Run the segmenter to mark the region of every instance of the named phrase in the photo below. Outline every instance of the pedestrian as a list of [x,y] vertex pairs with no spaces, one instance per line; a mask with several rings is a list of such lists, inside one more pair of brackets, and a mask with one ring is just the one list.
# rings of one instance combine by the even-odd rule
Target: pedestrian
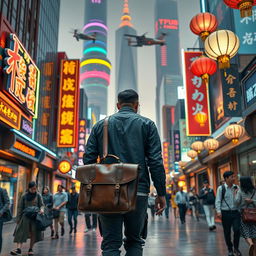
[[[79,195],[76,191],[76,187],[73,185],[71,188],[71,193],[68,194],[68,201],[67,205],[68,213],[68,221],[70,228],[70,232],[69,232],[71,235],[73,230],[75,234],[76,232],[77,234],[77,226],[78,208],[78,201]],[[73,225],[72,219],[73,218],[74,223]]]
[[155,215],[155,204],[156,196],[153,192],[151,193],[150,194],[148,198],[148,206],[150,209],[152,219],[154,219]]
[[179,190],[176,195],[175,201],[178,206],[179,210],[180,219],[182,224],[184,224],[186,222],[185,218],[187,210],[189,206],[189,201],[187,193],[183,191],[183,187],[180,187]]
[[169,217],[169,213],[170,203],[171,195],[168,193],[166,193],[166,202],[165,215],[168,220]]
[[[222,221],[222,225],[224,230],[224,234],[225,240],[228,250],[228,256],[242,256],[241,252],[239,251],[240,229],[240,224],[241,220],[240,213],[236,204],[235,203],[235,192],[238,186],[234,184],[235,178],[233,171],[226,171],[223,175],[224,181],[225,179],[225,184],[218,187],[215,205],[216,207],[217,215]],[[234,235],[233,244],[231,238],[231,228],[233,228]]]
[[84,232],[86,233],[92,230],[92,231],[96,231],[97,227],[97,218],[98,218],[97,214],[93,213],[86,213],[85,216],[86,228]]
[[211,188],[210,187],[208,180],[205,180],[203,183],[203,187],[200,192],[199,198],[202,199],[203,208],[205,213],[208,226],[210,231],[212,231],[216,229],[215,220],[215,197],[214,190]]
[[193,215],[197,220],[198,222],[199,220],[199,214],[200,204],[200,200],[198,195],[195,190],[196,189],[192,189],[191,193],[193,194],[189,197],[189,202],[192,208]]
[[[248,176],[242,176],[244,177],[240,177],[240,189],[235,190],[235,202],[237,206],[238,207],[243,210],[243,209],[248,208],[256,208],[256,195],[255,186],[253,185],[252,178]],[[251,256],[256,256],[256,223],[245,223],[242,219],[241,222],[241,236],[245,239],[247,240],[250,245],[249,254]]]
[[[136,210],[123,214],[101,214],[99,217],[102,230],[103,240],[101,246],[103,252],[103,256],[119,256],[121,247],[123,242],[123,235],[122,228],[124,223],[124,233],[126,238],[124,240],[124,247],[126,251],[126,255],[134,255],[139,256],[143,255],[143,251],[142,247],[145,243],[141,237],[147,215],[148,195],[150,187],[150,173],[158,195],[156,199],[156,214],[159,215],[164,211],[166,205],[165,196],[165,173],[162,156],[161,147],[161,142],[155,124],[149,119],[137,114],[139,106],[138,95],[135,91],[129,89],[119,93],[117,107],[119,111],[115,114],[109,117],[108,136],[108,148],[109,154],[117,155],[123,163],[140,164]],[[103,126],[104,120],[97,123],[93,128],[89,138],[84,156],[84,164],[96,163],[98,156],[102,157],[103,153],[102,148]]]
[[6,189],[0,187],[0,253],[1,255],[2,245],[2,233],[4,220],[4,216],[3,216],[9,208],[10,206],[10,200],[7,192]]
[[171,195],[171,207],[172,207],[175,219],[178,217],[177,214],[177,209],[178,207],[175,200],[176,196],[176,191],[173,191]]
[[[53,196],[50,192],[50,190],[48,186],[44,186],[42,190],[42,194],[43,202],[45,206],[49,212],[49,213],[52,212],[53,204]],[[51,230],[51,236],[53,239],[54,235],[54,230],[53,225],[50,226]]]
[[35,220],[27,217],[25,213],[25,209],[32,209],[38,207],[39,214],[44,214],[44,206],[42,196],[37,191],[37,186],[35,182],[31,181],[28,185],[28,190],[21,197],[18,203],[17,215],[16,220],[17,224],[14,233],[14,243],[17,243],[17,248],[10,252],[11,255],[22,255],[21,248],[22,250],[22,243],[26,243],[27,239],[30,239],[30,246],[28,251],[28,255],[34,255],[33,248],[34,244],[38,242],[43,240],[43,232],[38,230],[36,224]]
[[55,239],[58,239],[59,237],[58,228],[60,227],[58,226],[60,223],[61,229],[61,236],[63,236],[65,232],[64,225],[64,221],[66,210],[66,205],[68,201],[68,197],[66,192],[63,191],[63,186],[59,184],[57,190],[57,194],[56,192],[53,198],[53,210],[57,211],[59,216],[54,219],[55,233]]

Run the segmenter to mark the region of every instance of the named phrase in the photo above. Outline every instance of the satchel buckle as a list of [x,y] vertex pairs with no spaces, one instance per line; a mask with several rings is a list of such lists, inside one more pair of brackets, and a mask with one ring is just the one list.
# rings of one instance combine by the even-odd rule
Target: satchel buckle
[[92,184],[88,184],[87,187],[86,185],[87,191],[91,191],[92,187]]
[[115,187],[116,190],[119,190],[120,188],[120,184],[116,184]]

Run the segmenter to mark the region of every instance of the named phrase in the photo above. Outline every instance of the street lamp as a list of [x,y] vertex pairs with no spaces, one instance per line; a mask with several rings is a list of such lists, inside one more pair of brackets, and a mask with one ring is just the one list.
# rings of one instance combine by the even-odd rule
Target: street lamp
[[235,123],[231,123],[228,127],[226,127],[224,134],[224,136],[228,139],[232,139],[233,144],[237,144],[239,140],[239,138],[243,136],[245,132],[245,128],[242,126],[234,122]]
[[230,59],[235,56],[238,51],[240,44],[240,43],[239,39],[236,34],[229,30],[221,30],[214,32],[206,38],[204,46],[205,46],[205,52],[210,58],[218,61],[219,67],[221,69],[225,69],[230,67]]

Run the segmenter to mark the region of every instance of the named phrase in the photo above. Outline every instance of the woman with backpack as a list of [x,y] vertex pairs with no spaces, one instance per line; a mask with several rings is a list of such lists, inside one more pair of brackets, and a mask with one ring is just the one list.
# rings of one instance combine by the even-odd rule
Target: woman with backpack
[[[35,182],[31,181],[28,185],[28,190],[21,197],[18,204],[17,217],[16,219],[17,223],[14,233],[14,242],[17,243],[17,249],[12,250],[10,253],[12,255],[22,255],[21,248],[22,248],[22,244],[26,242],[30,237],[30,247],[27,255],[34,255],[33,251],[33,247],[35,243],[43,240],[43,232],[38,231],[35,219],[32,219],[32,215],[37,213],[42,214],[44,213],[44,206],[42,197],[37,191],[37,186]],[[30,213],[30,215],[27,214]]]
[[[240,232],[241,230],[241,236],[248,241],[250,245],[249,254],[251,256],[256,256],[256,219],[255,222],[246,222],[243,218],[243,210],[246,208],[256,208],[256,192],[255,187],[253,184],[251,177],[247,176],[242,176],[244,177],[240,177],[240,189],[235,190],[235,204],[241,209],[242,215]],[[251,241],[252,238],[252,243]]]
[[201,189],[200,193],[199,198],[202,199],[203,208],[205,213],[208,226],[210,231],[212,231],[216,229],[215,222],[215,209],[214,211],[215,205],[215,196],[214,192],[212,188],[210,188],[208,180],[205,180],[203,184],[205,186]]

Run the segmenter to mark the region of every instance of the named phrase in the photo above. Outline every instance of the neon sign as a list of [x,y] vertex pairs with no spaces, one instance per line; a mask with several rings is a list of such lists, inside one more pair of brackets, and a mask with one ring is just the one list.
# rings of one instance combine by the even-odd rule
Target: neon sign
[[91,52],[99,52],[104,54],[107,55],[107,51],[105,49],[98,47],[92,47],[84,50],[84,55]]
[[71,171],[72,167],[71,163],[67,160],[62,160],[59,164],[58,169],[61,173],[65,174]]
[[101,4],[101,0],[91,0],[94,5],[94,3]]
[[86,120],[82,119],[80,119],[79,122],[79,129],[78,134],[79,138],[78,143],[78,166],[80,166],[84,165],[83,160],[83,156],[85,151],[86,137]]
[[18,141],[17,140],[13,146],[13,148],[14,148],[20,151],[33,157],[37,156],[36,155],[36,151],[33,149],[22,143]]
[[85,61],[81,62],[80,67],[81,67],[91,64],[98,64],[103,65],[109,68],[110,69],[112,68],[111,64],[107,61],[100,59],[86,59],[88,60],[83,60]]
[[6,87],[7,92],[13,97],[24,107],[27,112],[35,118],[37,118],[37,110],[38,104],[39,88],[40,72],[39,70],[15,34],[10,34],[9,48],[6,48],[5,51],[6,56],[5,61],[7,64],[4,70],[7,76]]
[[174,19],[158,19],[155,23],[155,30],[157,34],[159,29],[174,30],[178,30],[179,26],[179,24],[178,20]]
[[106,30],[107,31],[108,31],[108,27],[105,25],[101,23],[97,22],[94,22],[86,24],[83,28],[83,30],[84,32],[87,28],[92,27],[100,27]]
[[76,147],[76,139],[78,116],[79,82],[79,68],[80,64],[79,60],[62,60],[61,65],[60,93],[59,110],[57,145],[58,147],[67,148],[71,148]]
[[80,80],[81,82],[86,79],[91,78],[101,78],[107,81],[109,85],[110,81],[110,75],[104,72],[100,71],[89,71],[87,72],[86,72],[82,74],[81,73]]

